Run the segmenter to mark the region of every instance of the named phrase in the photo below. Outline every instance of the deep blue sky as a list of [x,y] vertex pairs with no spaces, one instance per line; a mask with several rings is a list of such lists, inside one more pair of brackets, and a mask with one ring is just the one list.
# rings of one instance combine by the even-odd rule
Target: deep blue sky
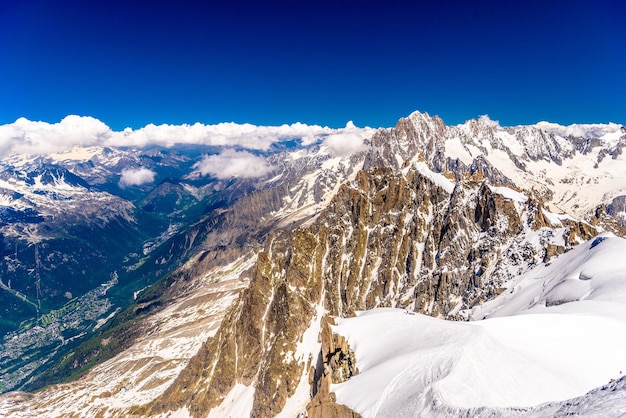
[[118,131],[127,126],[138,128],[150,123],[214,123],[229,121],[276,125],[295,121],[338,127],[352,119],[358,126],[394,126],[397,119],[417,110],[441,116],[447,124],[455,124],[486,113],[506,126],[547,120],[564,124],[599,122],[626,123],[626,3],[620,0],[562,1],[381,1],[376,4],[352,1],[189,2],[179,1],[1,0],[0,5],[0,124],[14,122],[18,117],[55,122],[70,114],[94,116]]

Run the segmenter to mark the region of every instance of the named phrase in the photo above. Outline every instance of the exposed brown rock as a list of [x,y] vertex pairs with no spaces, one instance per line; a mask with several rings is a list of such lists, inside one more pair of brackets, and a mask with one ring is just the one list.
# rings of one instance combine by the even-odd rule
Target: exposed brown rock
[[343,404],[337,404],[333,392],[326,399],[319,397],[314,398],[307,406],[307,412],[308,418],[360,418],[362,416]]
[[321,340],[321,357],[323,361],[318,370],[313,373],[318,377],[312,381],[316,388],[316,393],[312,400],[307,406],[307,413],[309,418],[318,417],[355,418],[361,416],[345,405],[337,404],[335,394],[330,392],[330,384],[343,382],[354,374],[358,374],[354,353],[343,336],[333,333],[330,325],[334,324],[333,317],[327,316],[322,319],[322,326],[320,334]]
[[556,255],[562,254],[565,250],[566,249],[562,246],[553,244],[547,244],[543,261],[547,263],[550,259]]

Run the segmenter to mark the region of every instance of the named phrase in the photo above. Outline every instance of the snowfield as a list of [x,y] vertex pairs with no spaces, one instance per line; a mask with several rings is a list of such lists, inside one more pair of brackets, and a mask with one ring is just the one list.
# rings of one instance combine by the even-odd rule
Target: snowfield
[[[549,265],[541,265],[516,279],[504,293],[475,310],[473,317],[478,320],[467,322],[452,322],[411,313],[399,309],[385,308],[362,312],[355,318],[338,319],[333,331],[346,337],[356,356],[359,373],[346,382],[331,386],[339,403],[347,405],[366,417],[473,415],[495,416],[556,414],[559,402],[578,397],[621,377],[626,370],[626,240],[606,234],[581,245],[556,259]],[[624,413],[618,402],[608,415]],[[586,412],[587,416],[596,416],[592,410]],[[606,407],[601,415],[607,416]],[[623,397],[621,407],[626,408]]]

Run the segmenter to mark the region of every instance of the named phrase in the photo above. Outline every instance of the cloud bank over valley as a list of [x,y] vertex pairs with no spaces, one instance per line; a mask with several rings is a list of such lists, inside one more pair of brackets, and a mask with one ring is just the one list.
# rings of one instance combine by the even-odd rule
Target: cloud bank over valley
[[[250,124],[224,123],[213,125],[205,125],[200,123],[177,125],[158,125],[150,124],[140,129],[135,130],[128,128],[122,131],[113,131],[104,123],[94,117],[70,115],[57,123],[38,122],[20,118],[12,124],[0,125],[0,158],[16,154],[26,154],[39,155],[69,150],[77,146],[145,147],[153,145],[171,147],[180,144],[191,144],[224,147],[235,147],[258,151],[268,151],[275,144],[285,141],[297,139],[303,147],[327,139],[329,148],[340,154],[359,148],[365,138],[369,138],[375,130],[369,127],[359,128],[350,122],[343,128],[336,129],[314,125],[307,125],[299,122],[277,126],[258,126]],[[340,144],[342,136],[351,141],[357,140],[358,146]]]

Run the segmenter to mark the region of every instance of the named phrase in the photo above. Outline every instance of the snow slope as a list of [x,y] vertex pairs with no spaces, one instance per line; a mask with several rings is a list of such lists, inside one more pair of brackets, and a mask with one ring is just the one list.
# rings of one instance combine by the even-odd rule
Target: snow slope
[[552,402],[551,411],[556,410],[555,403],[580,396],[621,376],[626,369],[626,358],[623,354],[626,341],[626,240],[606,234],[596,238],[559,257],[549,266],[541,265],[518,278],[508,291],[476,310],[473,317],[490,319],[468,322],[450,322],[388,308],[362,312],[356,318],[339,319],[334,331],[346,337],[355,353],[360,374],[341,384],[332,385],[339,403],[347,405],[366,417],[437,416],[465,414],[489,410],[496,416],[546,411],[544,403]]
[[626,321],[626,240],[609,233],[605,233],[577,247],[548,264],[542,264],[511,281],[506,291],[498,297],[475,309],[472,315],[474,319],[501,317],[531,313],[579,313],[605,315]]

